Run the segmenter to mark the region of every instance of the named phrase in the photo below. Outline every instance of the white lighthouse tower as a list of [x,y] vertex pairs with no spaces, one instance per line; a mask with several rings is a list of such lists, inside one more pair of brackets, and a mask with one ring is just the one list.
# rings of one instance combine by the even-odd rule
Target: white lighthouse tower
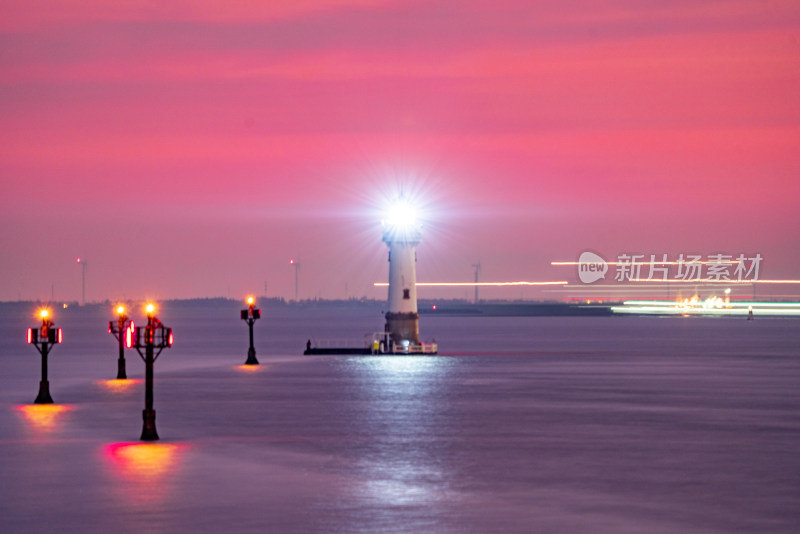
[[389,246],[389,272],[388,305],[389,310],[386,314],[385,332],[389,335],[391,342],[407,349],[411,345],[420,345],[419,334],[419,315],[417,305],[415,264],[416,260],[416,249],[421,237],[421,227],[417,222],[414,208],[402,197],[384,222],[383,241]]

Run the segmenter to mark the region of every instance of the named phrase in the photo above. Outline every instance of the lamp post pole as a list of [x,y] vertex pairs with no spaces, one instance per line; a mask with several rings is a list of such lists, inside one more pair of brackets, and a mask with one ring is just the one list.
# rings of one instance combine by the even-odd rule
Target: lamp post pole
[[155,359],[154,354],[154,317],[148,314],[148,322],[145,333],[146,338],[145,351],[145,359],[146,371],[145,380],[146,384],[145,393],[145,408],[143,412],[143,428],[140,440],[150,441],[159,439],[156,428],[155,421],[155,411],[153,407],[153,399],[154,363]]
[[48,343],[44,341],[41,345],[41,380],[38,394],[34,402],[36,404],[50,404],[54,403],[49,391],[48,370]]
[[127,379],[126,368],[126,363],[124,357],[124,341],[122,333],[124,328],[124,324],[121,317],[120,319],[119,332],[119,337],[118,341],[119,347],[118,368],[117,379]]

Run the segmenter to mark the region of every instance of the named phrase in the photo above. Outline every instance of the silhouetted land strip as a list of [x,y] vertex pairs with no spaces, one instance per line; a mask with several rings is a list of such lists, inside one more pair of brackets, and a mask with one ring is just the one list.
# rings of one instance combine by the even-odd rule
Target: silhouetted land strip
[[[605,316],[612,315],[610,305],[584,305],[556,302],[502,301],[489,301],[475,304],[465,300],[447,300],[419,299],[419,313],[425,315],[460,316],[512,317],[517,316]],[[277,312],[300,313],[313,310],[364,311],[386,312],[386,300],[360,299],[335,300],[317,299],[290,301],[279,298],[261,298],[257,300],[257,305],[265,311]],[[243,302],[239,299],[215,298],[199,298],[197,299],[175,299],[162,301],[157,304],[167,312],[171,311],[210,308],[230,308],[232,314],[237,313]],[[61,309],[62,302],[52,303],[27,301],[0,302],[0,309],[17,310],[25,314],[41,305],[49,305],[61,313],[68,312]],[[75,301],[67,302],[69,313],[78,313],[101,307],[112,307],[117,301],[94,302],[81,306]]]
[[420,307],[419,314],[430,315],[459,316],[491,316],[495,317],[510,316],[605,316],[612,315],[611,307],[606,305],[578,305],[566,303],[483,303],[475,304],[437,303],[435,310],[432,306]]

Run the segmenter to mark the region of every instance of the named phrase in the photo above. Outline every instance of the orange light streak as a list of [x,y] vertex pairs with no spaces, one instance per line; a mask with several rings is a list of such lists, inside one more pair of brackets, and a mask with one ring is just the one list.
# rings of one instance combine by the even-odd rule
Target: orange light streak
[[634,279],[630,279],[631,282],[648,282],[671,283],[703,284],[709,283],[718,284],[756,284],[760,283],[775,284],[800,284],[800,280],[718,280],[710,280],[706,279],[698,280],[676,280],[672,279],[666,280]]
[[[541,282],[519,281],[513,282],[452,282],[416,283],[416,286],[424,286],[428,287],[432,286],[449,287],[456,287],[467,286],[471,287],[478,286],[535,286],[558,285],[568,285],[568,281],[551,281]],[[385,287],[389,285],[387,282],[375,282],[373,287]]]

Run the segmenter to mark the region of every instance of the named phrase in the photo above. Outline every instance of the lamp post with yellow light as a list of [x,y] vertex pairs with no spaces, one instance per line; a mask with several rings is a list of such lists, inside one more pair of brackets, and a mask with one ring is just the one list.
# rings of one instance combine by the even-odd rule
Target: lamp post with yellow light
[[51,319],[49,310],[43,308],[39,311],[38,316],[42,321],[42,326],[35,328],[29,328],[27,332],[27,340],[28,344],[33,344],[40,353],[42,358],[42,366],[40,386],[38,394],[34,402],[36,404],[51,404],[54,402],[49,392],[48,369],[48,354],[50,345],[61,344],[63,337],[61,328],[54,328],[54,324]]
[[147,324],[144,328],[140,327],[128,328],[126,335],[126,346],[135,348],[146,365],[145,384],[145,408],[143,412],[143,427],[140,439],[144,441],[152,441],[160,439],[156,431],[155,418],[155,411],[153,407],[153,371],[154,363],[164,348],[171,347],[173,343],[172,329],[165,327],[155,315],[155,305],[149,302],[145,308],[147,316]]
[[248,309],[241,310],[241,319],[246,321],[248,323],[249,331],[249,346],[246,365],[258,365],[259,363],[256,357],[256,352],[254,346],[253,325],[256,320],[260,319],[260,309],[255,308],[255,298],[251,296],[247,298]]
[[115,310],[118,316],[117,322],[109,321],[108,328],[108,332],[113,335],[118,340],[119,348],[118,368],[117,379],[127,379],[126,370],[126,363],[124,358],[125,340],[125,332],[127,328],[134,328],[134,323],[130,320],[126,314],[126,310],[123,305],[119,305]]

